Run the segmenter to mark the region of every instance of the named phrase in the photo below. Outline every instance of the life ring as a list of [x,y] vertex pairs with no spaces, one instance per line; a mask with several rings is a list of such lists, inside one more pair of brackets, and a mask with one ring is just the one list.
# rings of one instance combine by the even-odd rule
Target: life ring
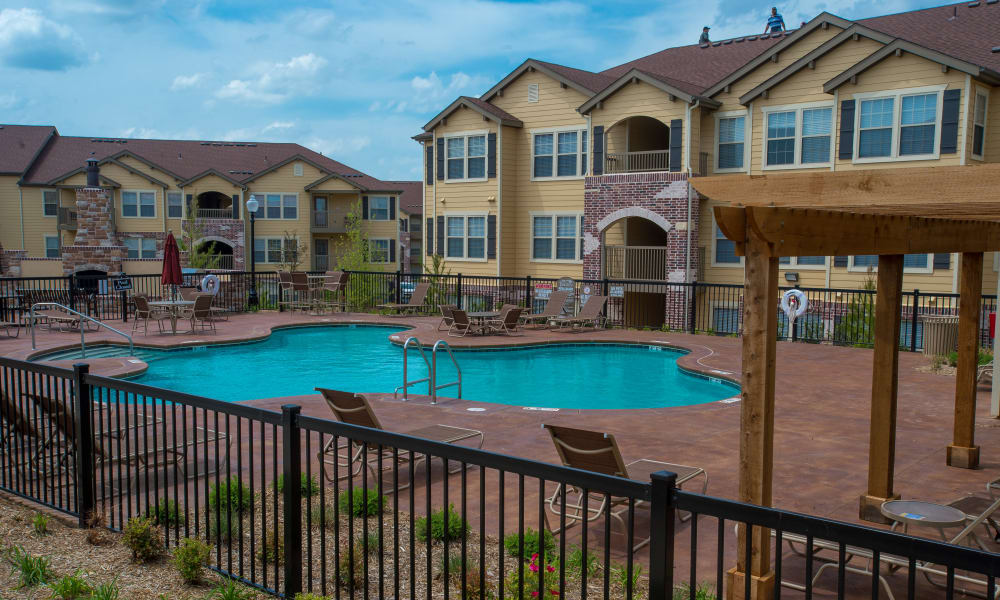
[[[800,289],[792,289],[787,291],[783,294],[780,302],[780,306],[783,312],[790,318],[794,315],[795,319],[805,313],[808,307],[808,301],[806,296]],[[793,298],[795,302],[794,308],[790,305]]]
[[214,296],[219,293],[221,284],[219,278],[213,274],[207,274],[201,281],[201,291],[204,293],[208,293]]

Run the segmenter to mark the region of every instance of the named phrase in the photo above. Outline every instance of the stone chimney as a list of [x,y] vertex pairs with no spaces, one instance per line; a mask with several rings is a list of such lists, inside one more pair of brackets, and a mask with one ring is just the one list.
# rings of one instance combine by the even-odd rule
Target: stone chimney
[[126,251],[124,246],[119,244],[114,230],[113,207],[113,190],[100,188],[100,172],[97,160],[92,158],[87,160],[86,170],[87,176],[86,186],[76,190],[76,198],[78,225],[73,245],[63,246],[63,269],[65,274],[72,274],[82,270],[95,270],[104,271],[110,274],[121,272],[123,259]]

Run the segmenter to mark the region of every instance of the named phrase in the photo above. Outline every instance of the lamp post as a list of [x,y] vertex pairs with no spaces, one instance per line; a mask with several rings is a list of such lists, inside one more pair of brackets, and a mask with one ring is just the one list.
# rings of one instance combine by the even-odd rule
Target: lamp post
[[246,207],[250,218],[250,244],[251,284],[248,296],[248,304],[250,308],[256,308],[259,304],[255,278],[255,215],[260,205],[253,194],[246,203]]

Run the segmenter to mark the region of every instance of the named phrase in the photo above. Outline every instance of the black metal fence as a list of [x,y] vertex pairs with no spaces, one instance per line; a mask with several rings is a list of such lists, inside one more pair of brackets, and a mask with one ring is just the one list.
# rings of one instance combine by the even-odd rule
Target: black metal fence
[[[763,539],[773,530],[775,597],[786,587],[802,590],[811,598],[814,574],[836,568],[838,597],[864,577],[870,578],[870,597],[878,598],[879,586],[906,586],[910,598],[933,589],[922,577],[935,578],[948,595],[967,586],[993,597],[1000,555],[865,527],[685,492],[675,487],[675,475],[660,472],[646,483],[306,416],[289,404],[279,412],[209,399],[90,374],[85,364],[69,370],[0,358],[0,403],[4,451],[0,452],[0,489],[77,517],[82,525],[123,530],[134,517],[151,517],[162,527],[166,550],[188,537],[205,539],[213,546],[212,569],[270,593],[290,598],[302,590],[335,597],[533,598],[537,597],[670,598],[691,595],[714,575],[714,597],[749,597],[750,579],[725,577],[725,569],[742,560],[752,565],[750,546],[738,547],[734,524]],[[579,491],[578,513],[592,517],[567,530],[567,494],[552,494],[559,487]],[[649,556],[630,551],[648,537]],[[782,552],[783,544],[796,544],[799,554]],[[674,518],[678,510],[692,515],[685,522]],[[529,531],[562,531],[557,538]],[[648,576],[638,576],[637,565],[648,565]]]

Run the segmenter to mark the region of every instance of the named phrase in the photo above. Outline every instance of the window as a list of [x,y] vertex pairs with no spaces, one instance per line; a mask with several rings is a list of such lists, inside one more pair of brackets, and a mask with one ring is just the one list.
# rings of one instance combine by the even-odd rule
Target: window
[[790,266],[794,266],[808,268],[808,267],[825,266],[826,262],[826,256],[801,256],[797,257],[779,257],[779,265]]
[[973,133],[972,156],[981,160],[984,158],[984,148],[985,132],[988,98],[987,92],[977,88],[975,99],[973,114]]
[[378,220],[382,221],[389,220],[389,209],[390,199],[386,196],[369,196],[369,213],[368,218],[371,220]]
[[125,239],[125,246],[127,250],[127,259],[153,259],[157,258],[157,244],[155,238],[146,238],[130,237]]
[[716,171],[735,170],[741,170],[744,166],[745,122],[746,117],[742,115],[729,117],[721,116],[717,119],[718,142],[716,155],[717,155]]
[[941,111],[942,107],[941,97],[944,85],[887,92],[856,94],[859,104],[856,119],[858,133],[855,150],[856,161],[873,162],[885,160],[908,160],[938,158],[939,148]]
[[583,216],[579,214],[558,214],[554,215],[536,215],[532,217],[532,235],[533,239],[532,254],[533,260],[548,261],[581,261],[583,256]]
[[905,254],[903,263],[904,269],[918,269],[925,270],[931,268],[930,258],[930,254]]
[[486,134],[480,134],[451,137],[445,138],[446,150],[446,180],[479,180],[486,179]]
[[43,190],[42,194],[43,196],[43,216],[58,216],[59,194],[58,190]]
[[[903,262],[904,272],[932,272],[931,254],[908,254],[904,256]],[[863,271],[870,268],[877,269],[878,263],[878,255],[857,255],[852,257],[849,264],[850,270]]]
[[411,257],[420,257],[422,248],[420,241],[412,241],[410,245],[410,253]]
[[533,179],[576,177],[585,175],[587,171],[588,138],[586,129],[533,133],[533,150],[532,175]]
[[389,263],[390,244],[392,243],[392,240],[384,239],[372,239],[370,242],[370,262],[375,263]]
[[254,241],[254,261],[260,263],[275,263],[290,262],[295,259],[298,247],[298,243],[296,239],[292,238],[287,239],[279,237],[276,238],[258,237]]
[[399,221],[399,231],[402,232],[407,232],[408,230],[409,223],[408,219],[404,218],[400,218]]
[[45,247],[45,254],[46,258],[59,258],[61,255],[60,240],[58,235],[47,235],[44,237]]
[[292,220],[297,219],[297,195],[293,194],[266,194],[265,199],[258,209],[257,218],[261,217],[261,211],[264,211],[263,218],[272,219],[288,219]]
[[141,217],[146,218],[155,217],[155,192],[151,191],[122,191],[121,195],[122,201],[122,217]]
[[857,255],[852,257],[851,258],[851,266],[860,270],[865,270],[869,268],[877,268],[878,262],[878,255]]
[[739,265],[742,259],[736,255],[735,246],[735,242],[726,238],[716,223],[715,226],[714,264],[722,265]]
[[831,154],[833,107],[827,103],[814,103],[792,107],[765,107],[764,111],[767,119],[767,134],[765,144],[765,168],[788,168],[819,167],[829,165]]
[[486,260],[486,217],[481,215],[467,216],[453,216],[449,215],[446,219],[446,249],[448,258],[466,258],[472,260]]
[[167,213],[168,218],[182,218],[182,194],[178,192],[169,192],[167,195]]

